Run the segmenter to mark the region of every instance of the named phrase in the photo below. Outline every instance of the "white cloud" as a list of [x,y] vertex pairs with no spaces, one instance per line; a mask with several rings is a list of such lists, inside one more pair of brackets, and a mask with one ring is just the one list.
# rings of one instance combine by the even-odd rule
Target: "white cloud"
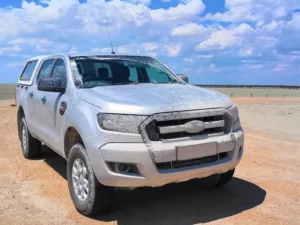
[[300,51],[292,51],[291,54],[296,55],[300,55]]
[[207,32],[207,28],[202,25],[201,25],[194,23],[189,23],[187,24],[182,25],[175,27],[172,31],[172,36],[189,36],[199,34],[206,32]]
[[150,13],[152,20],[157,21],[176,21],[185,20],[190,18],[194,18],[199,15],[204,10],[205,6],[202,1],[203,0],[190,0],[185,4],[181,4],[181,3],[175,7],[172,7],[166,10],[165,9],[161,9],[151,10]]
[[150,5],[151,1],[152,0],[128,0],[128,2],[130,2],[134,4],[139,4],[140,3],[146,5]]
[[255,64],[247,66],[247,69],[261,69],[265,66],[262,64]]
[[201,51],[199,50],[218,49],[225,49],[229,47],[241,45],[245,34],[250,33],[254,31],[248,24],[244,23],[236,27],[229,29],[224,29],[213,32],[210,36],[210,38],[202,42],[198,45],[197,44],[196,50]]
[[184,62],[193,63],[195,61],[191,58],[184,58]]
[[242,49],[239,51],[240,55],[245,56],[251,56],[253,54],[253,50],[251,49]]
[[93,53],[101,53],[103,50],[104,49],[98,48],[92,48],[91,51]]
[[210,13],[205,16],[205,20],[212,20],[226,22],[248,21],[256,21],[260,18],[258,17],[252,13],[251,8],[243,7],[238,6],[240,7],[235,7],[230,10],[230,11],[223,13],[210,14]]
[[10,53],[9,56],[12,57],[25,58],[29,58],[33,55],[28,54],[24,54]]
[[45,5],[49,5],[51,1],[52,0],[39,0],[40,3]]
[[288,0],[290,1],[282,0],[276,0],[278,1],[270,0],[225,0],[225,7],[229,10],[223,13],[207,14],[205,18],[207,20],[213,20],[227,22],[243,22],[247,21],[249,22],[253,22],[261,20],[267,20],[269,21],[281,19],[292,15],[294,9],[300,8],[300,4],[298,0]]
[[46,45],[53,44],[53,41],[50,40],[46,38],[16,38],[18,39],[13,39],[8,42],[10,44],[18,45],[22,44],[33,45],[38,45],[36,44],[42,45]]
[[285,71],[285,68],[281,67],[277,67],[273,69],[275,70],[273,71],[280,72]]
[[55,20],[60,19],[65,16],[70,9],[77,4],[79,4],[78,1],[74,0],[63,0],[65,1],[57,0],[51,0],[49,3],[49,7],[43,7],[33,2],[22,1],[22,7],[24,11],[28,16],[28,19],[34,22],[52,21]]
[[76,47],[72,47],[69,51],[68,53],[72,54],[77,53],[78,53],[78,51]]
[[[201,0],[186,0],[174,1],[175,7],[153,9],[150,0],[89,0],[82,4],[77,0],[39,0],[35,1],[23,0],[21,8],[0,8],[0,54],[5,55],[5,64],[0,61],[0,70],[10,62],[14,62],[29,55],[46,54],[53,54],[72,51],[85,52],[90,51],[101,54],[110,54],[111,50],[105,23],[105,17],[108,23],[116,53],[133,54],[139,54],[157,56],[163,61],[167,61],[172,69],[176,66],[176,71],[182,71],[184,64],[189,64],[191,74],[196,72],[200,62],[202,74],[212,74],[228,67],[227,60],[232,60],[237,63],[239,68],[256,70],[257,74],[277,70],[289,72],[298,70],[300,63],[300,13],[292,13],[293,9],[300,8],[300,0],[238,0],[226,0],[226,12],[202,15],[205,6]],[[290,67],[282,67],[279,63],[290,65]],[[242,60],[254,60],[250,63],[242,62]],[[210,68],[213,60],[215,67]],[[209,23],[202,21],[210,19]],[[271,62],[267,66],[265,62]],[[163,3],[164,7],[169,5]],[[224,21],[229,23],[218,23]]]
[[196,72],[198,74],[202,74],[203,72],[203,70],[201,69],[197,69]]
[[214,55],[210,54],[206,55],[197,55],[198,58],[202,58],[209,59],[214,57]]
[[168,56],[173,57],[175,57],[179,55],[181,50],[181,44],[169,44],[165,46],[166,51],[167,49],[168,55]]
[[141,45],[145,52],[152,52],[157,50],[158,48],[158,44],[156,43],[146,42],[148,43],[142,43]]
[[183,67],[182,72],[187,73],[185,72],[189,72],[193,70],[193,68],[184,68]]
[[116,51],[121,54],[133,54],[137,52],[132,51],[132,49],[128,46],[119,46],[121,47],[117,47]]
[[16,46],[6,47],[0,48],[0,55],[3,55],[4,53],[11,52],[16,52],[21,51],[21,49],[18,45],[14,45]]
[[24,62],[11,62],[7,64],[6,67],[13,67],[11,68],[15,67],[19,67],[24,65]]

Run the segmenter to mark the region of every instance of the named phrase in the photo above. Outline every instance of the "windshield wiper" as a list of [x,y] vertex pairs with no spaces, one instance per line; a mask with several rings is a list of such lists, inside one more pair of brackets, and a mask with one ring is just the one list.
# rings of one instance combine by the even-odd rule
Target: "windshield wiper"
[[111,86],[118,85],[136,85],[140,83],[138,82],[134,82],[126,83],[128,82],[124,83],[112,83]]

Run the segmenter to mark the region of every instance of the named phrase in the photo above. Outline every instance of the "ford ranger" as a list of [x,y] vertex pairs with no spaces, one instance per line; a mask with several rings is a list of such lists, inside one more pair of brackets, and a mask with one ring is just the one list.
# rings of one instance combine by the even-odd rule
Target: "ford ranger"
[[67,177],[70,195],[77,210],[84,215],[90,216],[103,209],[111,202],[115,187],[130,188],[147,186],[152,187],[162,186],[166,184],[209,177],[214,178],[213,187],[221,187],[230,181],[243,154],[244,133],[241,127],[237,106],[226,95],[189,84],[187,76],[173,73],[168,67],[152,57],[123,55],[53,55],[34,57],[28,60],[19,78],[16,93],[18,132],[23,155],[28,159],[36,157],[41,151],[41,145],[46,145],[67,160]]

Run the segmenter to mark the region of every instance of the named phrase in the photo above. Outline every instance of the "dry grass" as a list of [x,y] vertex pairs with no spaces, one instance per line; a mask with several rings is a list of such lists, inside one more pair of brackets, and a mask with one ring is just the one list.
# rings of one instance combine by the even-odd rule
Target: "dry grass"
[[[300,89],[290,89],[270,88],[211,88],[209,89],[215,90],[233,97],[251,97],[251,93],[253,98],[254,97],[275,97],[282,98],[287,97],[285,98],[294,97],[300,97]],[[10,99],[14,98],[14,92],[16,85],[17,84],[0,84],[0,100],[9,99]]]
[[0,84],[0,100],[9,99],[10,99],[14,98],[14,94],[16,86],[16,84]]
[[218,91],[233,97],[251,97],[251,93],[253,98],[254,97],[283,97],[287,97],[285,98],[292,97],[300,97],[300,89],[296,89],[278,88],[210,88],[210,89]]

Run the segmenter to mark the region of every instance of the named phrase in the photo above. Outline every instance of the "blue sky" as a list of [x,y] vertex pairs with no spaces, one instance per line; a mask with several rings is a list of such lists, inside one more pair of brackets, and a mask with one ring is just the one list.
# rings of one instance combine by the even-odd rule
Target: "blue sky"
[[112,39],[117,53],[151,55],[168,65],[173,71],[188,74],[192,84],[251,84],[300,85],[300,0],[144,0],[112,0],[108,1],[100,0],[0,0],[0,83],[15,83],[26,60],[31,56],[49,54],[75,52],[104,54],[110,52],[105,21],[106,16],[111,30]]

